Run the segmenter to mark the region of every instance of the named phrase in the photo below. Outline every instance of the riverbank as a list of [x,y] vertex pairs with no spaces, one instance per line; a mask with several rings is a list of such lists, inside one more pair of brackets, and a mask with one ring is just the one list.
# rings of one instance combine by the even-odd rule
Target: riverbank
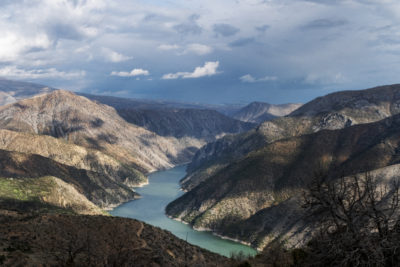
[[254,255],[258,252],[250,247],[241,243],[221,238],[210,232],[202,231],[197,231],[187,224],[169,218],[165,213],[165,207],[172,201],[185,193],[180,188],[179,180],[186,175],[186,166],[182,165],[168,170],[151,173],[149,176],[149,185],[140,188],[136,188],[137,193],[141,194],[141,198],[136,200],[127,202],[117,207],[111,211],[111,215],[116,216],[134,218],[169,231],[181,239],[186,240],[190,243],[206,249],[213,252],[229,257],[233,253],[243,253],[247,255]]

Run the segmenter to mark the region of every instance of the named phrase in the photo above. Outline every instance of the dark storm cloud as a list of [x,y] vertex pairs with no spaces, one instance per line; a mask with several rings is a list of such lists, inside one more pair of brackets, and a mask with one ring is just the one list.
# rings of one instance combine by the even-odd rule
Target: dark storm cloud
[[255,39],[251,37],[252,38],[241,38],[234,41],[230,43],[229,44],[230,47],[240,47],[245,46],[247,45],[255,42]]
[[191,34],[196,35],[201,34],[203,29],[198,25],[197,20],[201,17],[197,14],[192,14],[185,22],[174,26],[173,28],[179,33],[185,35]]
[[264,24],[266,25],[256,26],[255,28],[256,30],[262,33],[265,33],[270,27],[271,26]]
[[[171,0],[167,1],[155,0],[33,0],[0,0],[0,76],[15,79],[29,79],[52,86],[62,85],[65,89],[89,91],[98,88],[109,94],[119,91],[121,85],[127,96],[138,96],[146,98],[167,98],[208,102],[235,101],[239,99],[283,102],[306,94],[308,98],[327,93],[326,88],[337,89],[365,88],[374,85],[399,82],[400,63],[397,54],[400,49],[400,1],[396,0],[226,0]],[[218,75],[206,76],[199,79],[161,79],[166,74],[193,75],[204,69],[205,62],[219,62]],[[113,76],[112,73],[126,74],[136,70],[148,70],[149,74],[140,78]],[[247,77],[245,81],[273,80],[273,82],[241,82],[239,77]],[[288,94],[289,89],[296,93]]]
[[74,25],[69,24],[61,22],[55,23],[53,21],[53,24],[49,25],[48,30],[48,34],[51,38],[55,40],[62,39],[76,40],[80,40],[84,37],[77,27]]
[[237,28],[229,24],[222,23],[220,24],[214,24],[213,26],[213,30],[216,34],[216,36],[220,36],[220,35],[225,37],[232,36],[239,32],[240,30]]
[[348,21],[343,19],[329,19],[325,18],[323,19],[319,19],[313,20],[306,24],[302,26],[302,29],[308,30],[311,29],[320,29],[333,28],[341,26],[348,24]]
[[321,4],[329,5],[333,5],[344,2],[344,0],[302,0],[306,2],[311,2]]

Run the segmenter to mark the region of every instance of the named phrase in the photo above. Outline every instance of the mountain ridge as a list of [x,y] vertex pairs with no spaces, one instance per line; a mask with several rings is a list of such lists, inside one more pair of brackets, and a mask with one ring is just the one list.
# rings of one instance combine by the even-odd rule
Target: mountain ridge
[[[217,233],[238,239],[243,220],[248,220],[258,212],[288,199],[301,187],[300,181],[307,181],[306,177],[312,177],[312,171],[317,170],[323,161],[329,166],[328,173],[334,178],[343,175],[352,175],[364,171],[368,171],[399,163],[398,148],[400,141],[398,133],[400,118],[399,111],[396,107],[400,100],[400,85],[381,87],[384,92],[388,90],[394,93],[388,96],[378,96],[385,101],[362,102],[366,108],[356,116],[350,117],[360,106],[353,106],[357,99],[353,99],[329,113],[323,110],[315,116],[296,114],[266,122],[250,132],[221,139],[204,147],[196,153],[193,163],[188,166],[189,173],[182,181],[182,186],[188,192],[168,205],[167,214],[189,223],[196,228],[210,229]],[[240,239],[247,242],[252,241],[254,246],[264,246],[270,242],[259,242],[253,238]],[[366,93],[371,92],[375,95],[378,89],[374,88]],[[248,224],[248,229],[254,229],[255,225]],[[373,122],[362,124],[368,119]],[[384,110],[389,112],[376,112],[376,110]],[[371,112],[375,116],[368,117]],[[249,238],[250,232],[245,235]],[[349,118],[352,123],[347,123]],[[354,110],[349,109],[352,105]]]
[[289,114],[303,105],[296,103],[280,104],[276,105],[263,102],[258,102],[256,101],[249,104],[238,111],[233,115],[233,118],[246,122],[261,123],[265,121],[275,119],[273,118],[285,116]]

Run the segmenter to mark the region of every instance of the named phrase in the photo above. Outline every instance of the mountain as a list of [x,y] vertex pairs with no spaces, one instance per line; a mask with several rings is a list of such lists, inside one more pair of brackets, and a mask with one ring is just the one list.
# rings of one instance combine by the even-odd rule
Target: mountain
[[[187,193],[169,205],[167,209],[168,214],[181,219],[201,229],[210,229],[233,238],[240,237],[239,231],[245,231],[240,227],[245,220],[250,220],[254,214],[290,198],[301,185],[300,180],[307,180],[320,165],[321,161],[329,162],[329,171],[331,175],[352,174],[366,170],[372,170],[397,163],[397,141],[396,130],[398,125],[400,96],[400,85],[391,85],[359,91],[348,91],[331,94],[312,101],[287,116],[263,123],[255,129],[243,134],[225,137],[207,145],[197,152],[188,169],[188,174],[181,182]],[[247,235],[244,239],[256,246],[262,247],[269,243],[255,233],[250,239]],[[248,227],[254,230],[255,224]],[[371,124],[364,124],[368,122],[376,122]]]
[[183,188],[187,191],[193,188],[198,184],[206,180],[218,170],[230,163],[240,159],[252,151],[255,151],[272,142],[282,139],[317,132],[326,129],[332,130],[337,129],[341,129],[353,125],[378,121],[396,114],[400,113],[400,85],[387,85],[364,90],[336,92],[316,99],[304,105],[287,116],[264,122],[255,129],[248,132],[234,136],[229,136],[210,143],[197,152],[188,168],[188,175],[183,179],[182,184]]
[[0,106],[16,102],[19,100],[32,97],[38,95],[44,94],[55,90],[47,86],[30,83],[0,79]]
[[[396,115],[374,123],[357,125],[337,130],[324,130],[316,133],[279,140],[269,144],[258,150],[250,152],[247,156],[228,165],[178,199],[168,205],[166,210],[169,215],[192,224],[195,228],[204,229],[210,229],[220,234],[250,242],[255,246],[262,248],[272,240],[271,235],[277,237],[281,236],[282,232],[267,231],[268,227],[273,228],[274,222],[270,217],[277,218],[282,215],[271,215],[277,212],[277,205],[290,205],[284,209],[290,210],[294,204],[290,202],[292,197],[300,193],[303,187],[310,182],[316,171],[322,168],[332,179],[373,170],[400,163],[400,115]],[[266,229],[261,233],[254,230],[260,228]],[[292,213],[291,217],[296,219],[296,213]],[[260,217],[269,219],[260,221]],[[398,176],[393,171],[391,176]]]
[[139,197],[130,187],[139,186],[147,182],[146,173],[160,169],[168,168],[189,161],[194,153],[205,142],[194,138],[184,136],[180,138],[160,136],[143,128],[127,122],[117,114],[114,108],[94,102],[88,99],[66,91],[57,90],[46,94],[37,96],[0,107],[0,150],[4,160],[1,164],[0,171],[5,178],[31,178],[40,179],[51,176],[73,185],[80,194],[101,208],[108,209],[121,203]]
[[285,116],[302,106],[302,104],[292,104],[294,103],[276,105],[270,104],[263,102],[252,102],[235,113],[232,117],[241,121],[259,123],[279,117]]
[[111,106],[118,110],[121,109],[151,110],[155,110],[176,109],[187,109],[214,110],[219,112],[227,116],[230,116],[239,110],[244,106],[240,104],[213,104],[177,102],[162,100],[138,99],[130,98],[126,98],[110,96],[96,95],[84,93],[76,93],[94,101]]
[[118,114],[128,122],[144,128],[157,134],[163,136],[170,136],[178,138],[187,137],[192,137],[200,140],[204,143],[214,141],[220,137],[229,134],[234,134],[244,132],[253,128],[257,125],[253,123],[244,122],[234,119],[221,113],[230,110],[230,106],[224,105],[207,105],[173,102],[149,100],[128,99],[115,97],[90,95],[82,94],[93,100],[113,107],[117,110]]
[[162,137],[141,127],[129,123],[119,116],[113,107],[95,103],[84,97],[66,91],[58,90],[51,93],[29,99],[22,100],[16,103],[0,107],[0,129],[4,129],[35,134],[46,135],[65,140],[69,143],[100,151],[128,166],[145,173],[173,166],[190,160],[195,150],[203,144],[199,141],[189,137],[179,139],[172,137]]
[[[213,140],[228,133],[234,133],[250,129],[254,124],[239,122],[212,110],[182,108],[182,109],[171,108],[157,109],[153,101],[151,105],[154,110],[128,109],[132,102],[110,97],[114,102],[121,103],[124,109],[118,111],[126,117],[122,118],[114,108],[90,100],[67,91],[49,89],[49,93],[42,86],[3,80],[2,86],[9,88],[3,90],[22,98],[34,95],[34,97],[20,100],[17,102],[0,107],[0,150],[12,152],[39,163],[40,165],[31,164],[26,166],[13,162],[3,165],[3,169],[21,165],[26,170],[20,173],[8,173],[7,178],[37,178],[40,182],[42,178],[50,176],[68,183],[72,183],[81,195],[102,208],[107,209],[139,196],[127,187],[140,186],[148,181],[144,174],[157,170],[168,168],[189,161],[197,149],[204,145],[206,141]],[[148,130],[140,126],[146,126]]]
[[219,137],[224,135],[245,132],[255,127],[255,124],[243,122],[233,119],[213,110],[195,109],[175,109],[153,110],[120,109],[122,110],[118,110],[118,114],[130,123],[140,126],[161,136],[172,136],[178,138],[182,138],[187,136],[203,140],[207,142],[214,141]]

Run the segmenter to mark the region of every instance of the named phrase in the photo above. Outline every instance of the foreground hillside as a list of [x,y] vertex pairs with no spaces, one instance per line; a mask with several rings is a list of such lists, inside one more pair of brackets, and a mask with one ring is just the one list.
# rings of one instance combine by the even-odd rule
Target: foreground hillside
[[139,266],[232,266],[233,262],[228,259],[187,243],[168,232],[135,220],[100,216],[79,216],[67,213],[61,214],[52,212],[44,214],[33,212],[28,208],[37,209],[33,204],[24,203],[24,211],[16,209],[16,211],[0,209],[0,265],[13,266]]
[[[301,108],[292,116],[275,120],[261,125],[257,130],[231,138],[230,143],[217,142],[206,147],[197,154],[195,159],[203,157],[203,161],[194,162],[190,169],[193,173],[183,181],[185,188],[190,191],[167,206],[167,214],[185,221],[200,229],[210,229],[218,233],[249,242],[258,247],[263,247],[276,238],[282,237],[287,229],[273,227],[276,221],[281,219],[286,209],[292,217],[286,221],[290,225],[299,215],[299,207],[294,204],[298,202],[294,198],[312,178],[315,172],[323,168],[331,179],[377,169],[399,163],[400,156],[398,148],[400,141],[400,115],[396,115],[383,120],[368,124],[362,124],[369,120],[373,121],[398,112],[397,104],[399,100],[400,86],[390,86],[365,91],[365,95],[358,93],[357,97],[362,96],[370,102],[361,101],[366,108],[357,113],[354,104],[359,102],[356,97],[344,102],[346,92],[336,94],[342,97],[333,97],[344,105],[332,105],[336,110],[329,112],[324,110],[312,116],[307,114],[300,115]],[[291,245],[297,244],[299,240],[297,235],[293,240],[288,240]],[[322,124],[320,119],[329,116],[333,120],[322,120],[329,123]],[[321,126],[328,128],[339,128],[336,130],[321,130]],[[352,123],[346,124],[350,117],[353,111]],[[378,98],[370,98],[370,94]],[[357,123],[361,124],[350,126]]]

